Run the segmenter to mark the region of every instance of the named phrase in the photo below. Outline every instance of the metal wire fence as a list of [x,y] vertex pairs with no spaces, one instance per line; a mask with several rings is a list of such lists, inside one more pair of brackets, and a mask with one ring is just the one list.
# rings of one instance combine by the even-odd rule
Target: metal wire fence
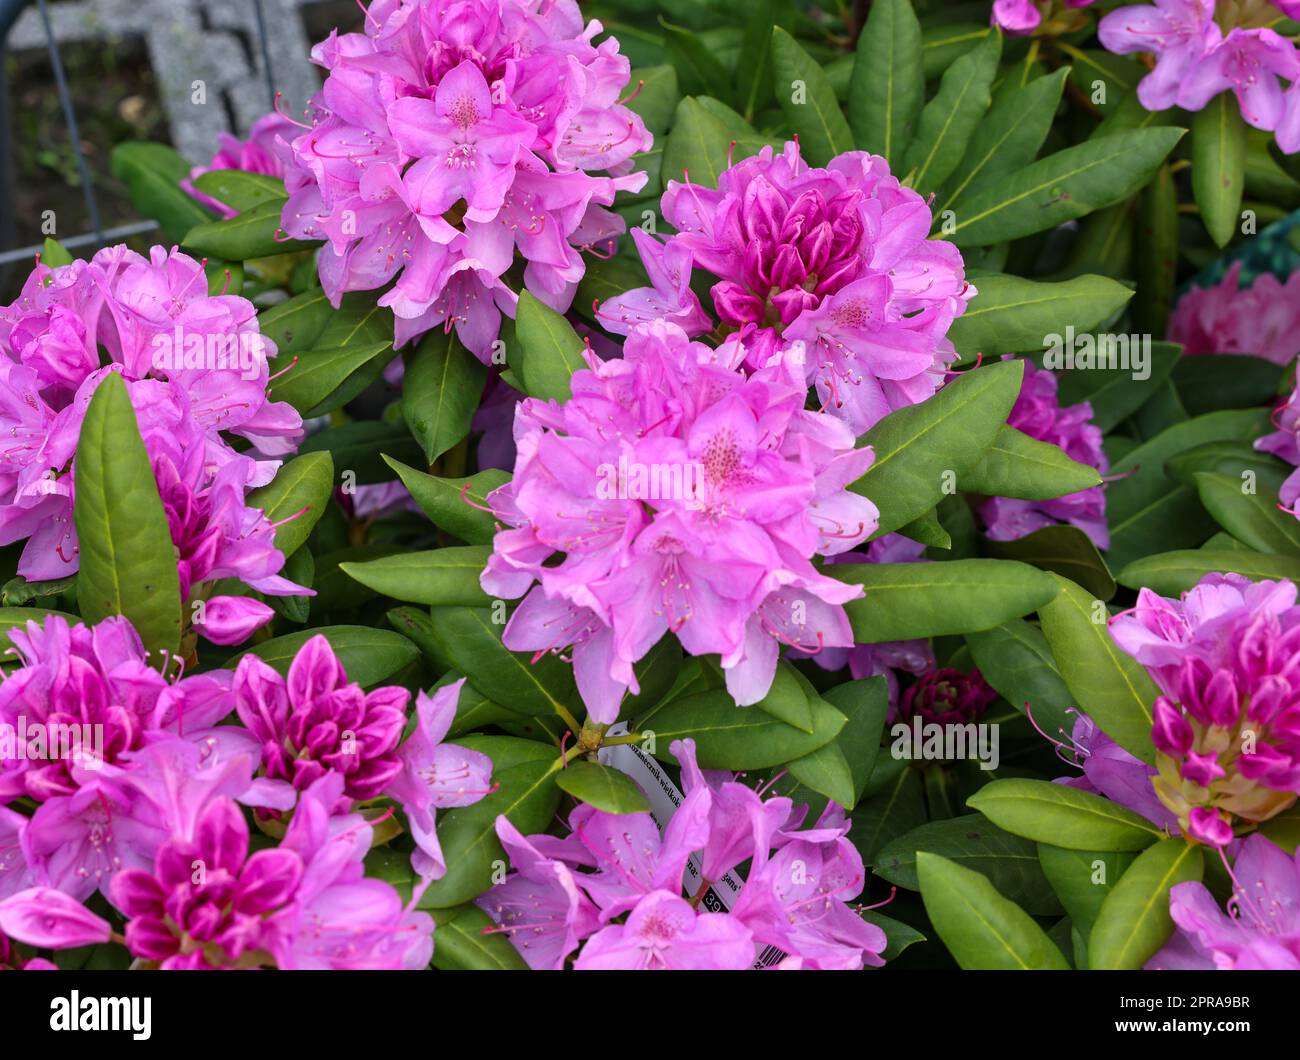
[[[10,33],[24,9],[34,5],[42,25],[60,107],[75,157],[75,165],[82,191],[88,222],[87,230],[59,239],[68,250],[91,249],[157,229],[156,221],[142,221],[105,229],[92,170],[86,157],[63,57],[50,15],[48,0],[0,0],[0,147],[0,264],[0,268],[31,259],[41,248],[40,244],[17,247],[14,211],[15,195],[15,156],[7,79],[4,73]],[[277,92],[263,0],[252,0],[257,38],[257,49],[269,105],[274,106]]]

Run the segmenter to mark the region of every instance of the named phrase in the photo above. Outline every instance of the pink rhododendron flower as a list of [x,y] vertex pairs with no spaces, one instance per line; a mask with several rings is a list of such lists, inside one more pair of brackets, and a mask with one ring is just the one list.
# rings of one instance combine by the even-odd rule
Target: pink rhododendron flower
[[789,357],[815,387],[826,409],[860,434],[892,410],[925,400],[940,386],[955,352],[946,336],[950,325],[977,291],[965,282],[962,256],[952,244],[928,238],[932,223],[930,208],[920,194],[899,184],[884,159],[857,151],[840,155],[822,169],[805,164],[794,142],[777,155],[769,146],[720,174],[717,190],[670,180],[662,200],[663,215],[679,232],[662,244],[647,236],[634,236],[653,285],[608,300],[598,313],[608,330],[624,335],[643,321],[668,319],[696,336],[711,324],[688,286],[692,265],[718,278],[711,292],[722,330],[739,348],[749,368],[760,368]]
[[[570,834],[522,836],[504,817],[497,818],[497,832],[510,858],[512,873],[476,901],[533,967],[559,969],[573,956],[576,969],[754,968],[758,954],[772,946],[786,954],[779,967],[853,969],[883,964],[884,931],[865,920],[846,903],[860,893],[866,877],[861,858],[846,837],[850,823],[832,802],[812,829],[799,830],[808,807],[794,808],[790,799],[746,788],[732,774],[698,768],[693,740],[674,741],[670,749],[682,766],[683,798],[662,831],[649,813],[613,814],[582,804],[569,815]],[[687,861],[697,856],[696,897],[713,882],[749,862],[749,875],[730,912],[702,912],[683,895]]]
[[125,619],[115,616],[91,628],[53,615],[9,634],[21,664],[0,686],[0,741],[23,738],[24,752],[0,754],[0,801],[24,797],[38,804],[35,814],[21,825],[10,817],[0,824],[0,893],[10,890],[7,880],[33,880],[83,899],[104,886],[118,868],[140,862],[158,841],[159,818],[125,779],[136,754],[153,742],[181,737],[206,759],[257,749],[239,730],[217,724],[230,713],[229,673],[221,670],[168,682],[148,661],[137,633]]
[[[1009,425],[1032,438],[1057,446],[1071,458],[1105,473],[1110,466],[1102,445],[1102,431],[1092,423],[1092,408],[1088,402],[1062,407],[1057,398],[1058,381],[1053,371],[1037,368],[1027,360],[1021,390],[1008,419]],[[1101,485],[1057,498],[1043,500],[991,497],[980,506],[979,513],[986,525],[988,536],[995,540],[1014,540],[1046,526],[1062,523],[1073,525],[1084,531],[1099,549],[1109,547],[1109,532],[1105,514],[1105,493]]]
[[1225,912],[1204,884],[1196,880],[1175,884],[1170,891],[1170,913],[1178,929],[1168,943],[1146,963],[1146,969],[1300,970],[1300,855],[1290,855],[1258,833],[1245,839],[1229,872],[1234,889]]
[[1300,791],[1300,716],[1291,682],[1300,648],[1300,608],[1296,604],[1297,587],[1289,581],[1250,581],[1240,574],[1211,574],[1174,602],[1143,588],[1135,608],[1110,620],[1114,642],[1144,665],[1161,690],[1153,705],[1157,774],[1153,784],[1158,797],[1178,816],[1180,831],[1200,841],[1221,847],[1232,840],[1234,822],[1259,823],[1291,807]]
[[159,846],[151,869],[127,869],[113,878],[111,900],[128,918],[125,942],[135,957],[158,962],[165,969],[265,967],[293,968],[418,968],[426,966],[432,952],[432,919],[405,906],[389,884],[364,878],[362,860],[370,846],[373,830],[359,814],[335,816],[330,811],[342,798],[343,777],[331,772],[307,789],[280,845],[249,854],[249,826],[233,801],[211,798],[198,812],[191,835],[175,835]]
[[[72,519],[73,460],[86,408],[106,372],[119,372],[126,381],[159,482],[175,540],[185,562],[198,565],[181,576],[190,585],[235,576],[266,592],[297,592],[299,588],[275,576],[284,558],[272,548],[269,522],[243,504],[244,490],[271,480],[278,464],[235,452],[225,435],[241,435],[268,456],[290,453],[302,434],[300,415],[288,405],[267,401],[267,355],[275,349],[258,331],[254,307],[243,298],[207,295],[207,279],[197,261],[155,246],[148,261],[122,246],[53,270],[40,265],[31,273],[18,300],[0,313],[0,544],[27,540],[17,571],[32,582],[66,577],[78,570],[77,541]],[[248,605],[231,603],[219,616],[215,634],[228,640],[249,626]],[[101,348],[112,363],[100,368]]]
[[1169,321],[1168,338],[1183,345],[1187,354],[1237,353],[1260,357],[1279,365],[1287,365],[1300,355],[1300,271],[1295,272],[1283,283],[1270,273],[1261,273],[1249,287],[1241,288],[1240,281],[1242,262],[1235,262],[1219,283],[1207,288],[1193,287],[1180,299]]
[[625,357],[574,373],[569,403],[524,400],[516,415],[517,460],[512,481],[491,494],[488,501],[507,528],[499,532],[481,585],[495,597],[525,597],[504,631],[505,646],[520,652],[572,649],[577,683],[594,721],[614,722],[625,689],[639,689],[632,666],[666,633],[673,633],[691,654],[719,654],[731,693],[742,706],[760,701],[771,685],[781,644],[808,650],[853,643],[843,604],[862,591],[822,575],[809,560],[849,549],[871,534],[878,513],[869,500],[846,490],[872,463],[870,448],[853,449],[853,435],[841,421],[804,409],[805,386],[779,362],[748,377],[717,361],[714,351],[689,340],[676,325],[661,323],[638,328],[626,341]]
[[592,44],[602,26],[594,21],[585,26],[574,0],[377,0],[368,7],[363,33],[333,34],[311,54],[328,72],[324,87],[312,100],[310,128],[293,140],[285,180],[290,196],[283,213],[284,230],[294,237],[327,240],[319,261],[322,286],[336,305],[343,292],[392,286],[379,300],[395,312],[398,346],[442,324],[486,363],[503,313],[513,316],[518,292],[504,280],[517,252],[524,258],[523,285],[558,312],[567,309],[585,269],[580,252],[622,233],[623,220],[606,209],[620,190],[639,191],[647,175],[630,172],[632,157],[653,142],[640,119],[619,102],[631,71],[615,40]]
[[283,155],[285,151],[281,144],[291,140],[300,131],[294,122],[278,113],[265,115],[253,124],[247,142],[225,132],[219,134],[219,150],[206,165],[193,167],[188,178],[180,182],[181,187],[197,200],[226,219],[238,216],[239,211],[198,190],[192,183],[205,173],[220,170],[234,170],[282,178],[284,171]]

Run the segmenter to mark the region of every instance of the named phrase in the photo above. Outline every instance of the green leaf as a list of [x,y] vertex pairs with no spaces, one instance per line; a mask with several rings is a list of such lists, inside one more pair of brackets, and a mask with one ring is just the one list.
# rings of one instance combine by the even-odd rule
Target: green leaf
[[299,447],[300,454],[323,452],[332,455],[334,468],[340,475],[351,470],[357,484],[372,484],[391,481],[392,473],[384,459],[391,456],[409,464],[421,460],[421,450],[405,426],[372,420],[363,420],[328,428],[308,436]]
[[892,841],[877,854],[872,869],[875,875],[908,890],[918,890],[917,857],[921,852],[940,855],[954,863],[981,873],[1006,897],[1022,906],[1034,915],[1049,916],[1061,914],[1062,907],[1050,889],[1041,869],[1035,844],[1023,838],[1005,832],[977,813],[923,824]]
[[896,171],[911,137],[912,126],[920,114],[924,100],[925,80],[923,69],[921,29],[910,0],[877,0],[871,7],[858,41],[849,88],[849,118],[857,148],[890,159]]
[[1101,476],[1095,468],[1073,460],[1055,445],[1034,439],[1005,424],[978,462],[959,478],[958,483],[963,491],[986,495],[1041,500],[1060,497],[1101,485]]
[[686,95],[712,95],[720,98],[729,97],[732,78],[714,53],[708,49],[697,34],[687,29],[674,25],[660,16],[658,21],[664,32],[665,49],[676,70],[681,90]]
[[841,803],[849,808],[857,804],[865,790],[880,750],[881,738],[889,706],[889,693],[887,680],[881,676],[843,683],[823,693],[822,698],[846,716],[847,720],[836,741],[848,762],[852,776],[854,796],[851,803]]
[[1109,615],[1103,603],[1071,581],[1052,574],[1061,589],[1053,600],[1039,609],[1040,622],[1064,680],[1083,711],[1111,738],[1137,757],[1149,763],[1154,761],[1154,748],[1151,740],[1152,704],[1159,691],[1143,667],[1115,644],[1108,631]]
[[1202,503],[1223,529],[1241,542],[1262,553],[1289,556],[1300,556],[1300,521],[1278,510],[1276,496],[1283,476],[1260,476],[1262,489],[1257,492],[1244,492],[1248,483],[1240,477],[1219,472],[1202,471],[1194,474],[1197,491]]
[[1038,628],[1023,620],[1015,619],[991,629],[966,635],[966,642],[982,676],[1001,696],[1019,710],[1029,709],[1039,727],[1049,734],[1068,733],[1072,730],[1075,701],[1058,670],[1045,638]]
[[247,494],[247,507],[261,509],[270,522],[280,524],[276,529],[275,546],[287,559],[304,544],[328,506],[334,484],[334,464],[329,452],[305,453],[282,465],[272,482]]
[[641,117],[648,131],[657,139],[665,134],[669,127],[673,112],[681,95],[676,68],[668,64],[632,69],[630,81],[639,85],[640,91],[625,105]]
[[1178,261],[1178,195],[1172,168],[1166,164],[1160,168],[1151,183],[1142,194],[1137,215],[1140,236],[1135,242],[1138,289],[1133,315],[1134,325],[1140,333],[1165,336],[1174,301]]
[[1085,532],[1073,525],[1059,524],[1043,527],[1021,538],[1009,541],[988,540],[984,546],[991,556],[1003,559],[1017,560],[1068,578],[1099,599],[1109,600],[1116,592],[1116,584],[1096,547]]
[[724,117],[728,112],[721,105],[709,107],[704,100],[688,97],[679,101],[665,146],[661,173],[664,180],[680,178],[707,187],[716,187],[719,175],[728,168],[732,140],[736,142],[734,157],[740,159],[756,153],[763,145],[772,142],[760,136],[741,119],[737,128]]
[[486,469],[466,478],[443,478],[427,474],[389,457],[384,460],[397,474],[416,502],[435,525],[470,544],[490,544],[497,531],[492,512],[481,510],[487,506],[487,495],[510,480],[510,474],[498,469]]
[[35,599],[57,596],[74,589],[77,583],[77,574],[58,579],[36,582],[30,582],[20,576],[11,579],[0,588],[0,605],[7,607],[16,607],[26,604]]
[[591,761],[577,761],[556,773],[556,782],[563,791],[603,812],[621,814],[648,812],[650,807],[644,793],[628,775],[612,768]]
[[993,442],[1018,397],[1024,368],[1018,360],[989,364],[959,376],[926,401],[891,413],[869,430],[859,444],[872,446],[876,458],[866,474],[849,488],[870,498],[881,512],[876,537],[892,532],[932,510],[947,494],[945,487],[953,474],[959,478],[970,469]]
[[203,173],[192,182],[198,190],[239,212],[247,211],[265,203],[278,201],[282,203],[288,198],[283,179],[265,174],[235,169],[218,169]]
[[574,372],[588,367],[582,355],[584,344],[565,318],[539,301],[530,292],[522,291],[519,298],[516,320],[516,334],[520,348],[517,369],[527,394],[549,400],[566,401],[571,397],[570,380]]
[[405,422],[420,445],[428,462],[432,462],[467,436],[486,381],[487,368],[457,340],[455,333],[436,329],[423,339],[407,362],[402,387],[402,409]]
[[505,626],[494,622],[491,609],[464,607],[438,607],[432,611],[433,623],[430,633],[442,654],[484,695],[511,710],[528,715],[559,714],[561,710],[582,712],[574,681],[572,666],[550,654],[543,655],[534,663],[530,654],[510,652],[500,641]]
[[787,663],[776,667],[772,684],[767,693],[754,707],[789,725],[808,733],[813,731],[812,711],[807,694],[797,671]]
[[188,178],[192,166],[178,152],[165,144],[140,142],[121,143],[112,150],[111,167],[113,176],[127,185],[133,205],[143,215],[157,220],[168,240],[181,240],[193,226],[211,221],[213,215],[180,187],[180,181]]
[[182,242],[183,249],[198,255],[211,256],[239,262],[313,248],[320,245],[318,241],[307,241],[285,238],[277,239],[281,223],[282,200],[272,200],[254,207],[231,219],[220,221],[207,221],[193,226],[186,234]]
[[811,165],[822,166],[838,155],[854,149],[852,135],[822,65],[811,57],[791,35],[779,26],[773,29],[772,56],[775,92],[788,121],[799,138],[802,157]]
[[1071,147],[1035,162],[987,188],[969,194],[953,228],[944,234],[960,247],[985,246],[1037,233],[1126,199],[1146,184],[1186,130],[1171,127],[1119,133]]
[[1070,967],[1059,950],[1029,915],[1019,906],[1003,897],[983,874],[957,864],[937,854],[920,852],[917,861],[917,872],[924,905],[934,927],[959,965],[964,969],[1063,970]]
[[952,548],[952,537],[943,527],[938,518],[937,508],[900,527],[897,532],[910,539],[934,548],[948,550]]
[[1134,589],[1145,587],[1163,596],[1176,597],[1191,588],[1209,572],[1238,573],[1257,581],[1285,579],[1300,581],[1300,557],[1267,555],[1244,549],[1200,550],[1178,550],[1151,556],[1134,562],[1119,572],[1117,579],[1121,584]]
[[263,641],[228,661],[225,667],[234,668],[245,654],[256,655],[279,673],[286,674],[298,652],[313,636],[324,636],[344,667],[349,679],[366,689],[379,684],[419,658],[419,650],[409,639],[395,632],[361,626],[337,625],[306,630]]
[[846,807],[852,805],[855,797],[855,781],[852,769],[846,755],[837,742],[833,741],[818,748],[811,753],[790,761],[786,767],[792,776],[804,786]]
[[433,965],[444,970],[524,970],[529,967],[505,933],[500,932],[487,914],[474,905],[464,905],[448,911],[436,910],[435,923]]
[[[1165,382],[1180,362],[1181,347],[1171,343],[1153,341],[1150,345],[1150,360],[1146,367],[1146,378],[1134,378],[1132,371],[1114,370],[1070,370],[1057,373],[1059,401],[1063,405],[1088,402],[1093,410],[1092,423],[1103,431],[1109,431],[1138,410]],[[1119,347],[1116,356],[1123,357],[1124,349]],[[1130,340],[1130,358],[1134,348]]]
[[949,334],[959,353],[966,357],[978,353],[1031,352],[1043,349],[1070,327],[1083,334],[1113,318],[1133,298],[1133,292],[1116,281],[1102,276],[1086,275],[1059,282],[1044,282],[1004,274],[984,274],[973,280],[979,293],[953,322]]
[[491,600],[479,585],[479,578],[491,554],[491,548],[483,544],[414,552],[405,552],[364,562],[344,562],[339,566],[348,576],[379,593],[397,600],[428,605],[473,607],[486,606]]
[[1038,844],[1038,854],[1042,870],[1080,934],[1086,939],[1107,896],[1137,855],[1131,852],[1073,850],[1048,844]]
[[748,11],[739,59],[736,65],[737,89],[736,94],[741,112],[746,121],[753,121],[761,105],[768,101],[767,93],[772,77],[772,31],[775,24],[777,9],[784,0],[758,0],[757,4]]
[[926,941],[926,936],[906,923],[872,910],[860,910],[859,914],[862,918],[882,929],[886,933],[887,944],[881,955],[886,962],[893,961],[912,945]]
[[85,413],[77,446],[74,519],[79,543],[78,606],[88,625],[117,614],[128,618],[156,662],[165,662],[160,653],[176,654],[180,645],[183,616],[175,549],[147,451],[142,440],[130,397],[119,373],[109,373],[100,381]]
[[975,129],[990,106],[992,82],[997,73],[1002,47],[1001,34],[991,34],[975,48],[954,62],[943,75],[938,92],[921,112],[917,125],[916,134],[906,152],[902,171],[908,174],[907,182],[925,195],[940,188],[963,159]]
[[1239,354],[1201,355],[1181,358],[1173,369],[1173,381],[1186,408],[1194,416],[1220,409],[1236,409],[1269,404],[1277,394],[1285,368],[1263,358]]
[[[299,360],[272,388],[273,400],[286,401],[307,418],[324,414],[342,406],[376,378],[391,358],[391,340],[371,344],[302,351],[294,355]],[[345,387],[352,380],[353,387]]]
[[257,317],[261,332],[275,344],[278,350],[277,365],[282,360],[287,365],[291,360],[291,354],[311,349],[336,313],[322,289],[314,288],[261,311]]
[[1159,828],[1137,814],[1100,796],[1066,785],[1026,778],[1012,778],[992,781],[966,800],[968,805],[1008,832],[1036,841],[1078,850],[1135,851],[1144,849],[1164,835]]
[[945,209],[954,209],[965,194],[988,186],[999,177],[1014,172],[1035,159],[1050,129],[1061,97],[1067,70],[1063,68],[1054,73],[1037,78],[1022,87],[995,99],[991,108],[976,129],[964,156],[946,184],[940,199]]
[[698,762],[702,768],[741,770],[754,770],[782,764],[810,753],[834,739],[847,722],[845,716],[819,698],[811,702],[813,731],[808,733],[779,721],[763,711],[739,707],[725,690],[710,690],[672,700],[651,713],[642,721],[641,732],[654,731],[658,757],[676,761],[666,750],[674,740],[689,738],[695,740]]
[[[78,616],[52,610],[27,607],[7,607],[0,607],[0,637],[5,639],[0,644],[7,648],[5,642],[9,631],[16,628],[24,628],[28,622],[43,624],[45,619],[52,615],[59,615],[75,625],[78,620]],[[2,650],[0,652],[0,658],[4,658]]]
[[40,254],[41,264],[51,268],[55,268],[69,264],[74,260],[73,255],[58,241],[50,237],[45,237]]
[[853,813],[849,838],[868,866],[872,864],[878,852],[893,839],[926,821],[927,813],[920,771],[912,767],[909,762],[886,757],[880,758]]
[[560,790],[556,782],[560,762],[554,757],[549,761],[532,761],[493,771],[493,781],[498,789],[474,804],[438,814],[438,836],[447,868],[447,873],[430,886],[419,903],[420,908],[437,908],[457,905],[471,900],[489,889],[493,882],[493,862],[507,860],[496,834],[495,821],[502,814],[524,835],[545,831],[559,802]]
[[1180,837],[1171,837],[1154,844],[1142,852],[1106,896],[1089,936],[1088,947],[1090,967],[1094,969],[1140,969],[1167,941],[1174,927],[1169,910],[1169,891],[1175,884],[1201,879],[1204,866],[1200,847]]
[[996,31],[990,28],[989,21],[985,19],[981,22],[968,22],[964,21],[925,26],[922,30],[922,56],[924,75],[927,82],[936,78],[954,62]]
[[1195,200],[1210,236],[1219,247],[1225,247],[1235,235],[1239,223],[1245,183],[1247,128],[1235,96],[1231,91],[1223,91],[1192,116],[1192,184]]
[[890,564],[836,564],[825,571],[836,579],[865,587],[865,596],[844,605],[858,643],[867,644],[980,631],[1040,609],[1057,594],[1053,576],[1021,563],[1002,560],[970,559],[949,561]]

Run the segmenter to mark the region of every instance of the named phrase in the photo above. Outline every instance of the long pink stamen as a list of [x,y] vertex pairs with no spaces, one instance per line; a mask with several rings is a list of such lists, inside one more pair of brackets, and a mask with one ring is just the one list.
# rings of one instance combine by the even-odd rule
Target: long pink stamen
[[311,510],[311,505],[304,506],[304,508],[281,520],[271,524],[272,528],[276,528],[302,516]]
[[637,97],[644,88],[645,84],[644,79],[640,79],[635,90],[627,96],[617,102],[617,105],[624,105]]
[[472,483],[466,482],[460,493],[460,500],[475,509],[484,512],[495,515],[495,511],[490,507],[478,504],[469,498],[468,492]]
[[299,356],[295,354],[289,364],[279,371],[269,377],[267,382],[269,384],[282,376],[296,366],[299,360]]

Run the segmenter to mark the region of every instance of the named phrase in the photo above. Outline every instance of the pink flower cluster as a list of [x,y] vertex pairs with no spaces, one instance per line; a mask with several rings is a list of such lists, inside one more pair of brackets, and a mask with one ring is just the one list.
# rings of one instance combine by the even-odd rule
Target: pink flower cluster
[[1300,614],[1296,587],[1291,581],[1252,582],[1238,574],[1209,574],[1175,602],[1143,588],[1135,608],[1110,620],[1114,642],[1144,665],[1161,691],[1153,705],[1157,773],[1152,782],[1160,801],[1178,817],[1180,831],[1201,842],[1221,847],[1232,841],[1234,823],[1262,823],[1289,808],[1300,794],[1300,707],[1297,703],[1297,664],[1300,660]]
[[822,575],[810,559],[848,550],[871,534],[879,514],[869,500],[846,489],[865,472],[874,457],[839,420],[804,408],[806,388],[782,363],[744,375],[671,323],[639,326],[627,339],[624,356],[574,373],[571,400],[563,404],[529,399],[520,404],[514,424],[518,455],[512,480],[487,498],[506,529],[499,532],[481,586],[495,597],[525,597],[506,627],[502,641],[513,651],[572,650],[577,684],[594,721],[612,723],[626,689],[638,690],[633,665],[666,633],[673,633],[691,654],[719,654],[731,695],[744,706],[761,700],[771,685],[781,645],[807,650],[853,644],[844,604],[862,590]]
[[[183,598],[205,601],[195,616],[195,628],[218,644],[238,643],[272,616],[269,607],[248,597],[221,596],[209,599],[209,584],[234,577],[262,592],[281,595],[309,592],[277,575],[285,560],[274,546],[274,529],[261,512],[245,505],[246,492],[272,479],[279,463],[235,451],[227,435],[242,436],[264,455],[279,456],[293,451],[302,435],[301,417],[290,405],[267,400],[268,359],[275,347],[259,332],[253,304],[238,296],[208,295],[208,280],[200,264],[178,251],[154,247],[148,260],[121,245],[55,269],[37,265],[15,303],[0,309],[0,545],[26,540],[17,572],[32,582],[74,575],[79,567],[79,548],[73,523],[74,463],[82,423],[94,392],[109,372],[125,379],[176,545]],[[101,368],[101,349],[110,362]]]
[[1245,354],[1262,358],[1279,365],[1289,365],[1300,353],[1300,271],[1295,272],[1283,283],[1270,273],[1261,273],[1248,288],[1240,287],[1241,262],[1235,262],[1219,283],[1207,288],[1191,288],[1179,301],[1169,321],[1168,338],[1183,345],[1186,354]]
[[1295,387],[1273,414],[1274,432],[1256,440],[1253,447],[1257,450],[1267,452],[1296,467],[1279,488],[1279,498],[1283,509],[1300,516],[1296,511],[1296,502],[1300,500],[1300,394]]
[[[1021,391],[1008,418],[1009,425],[1032,438],[1055,445],[1077,462],[1093,467],[1103,474],[1110,467],[1102,445],[1102,431],[1091,422],[1093,412],[1088,402],[1063,407],[1057,399],[1058,379],[1052,371],[1038,368],[1026,360]],[[989,537],[995,540],[1014,540],[1046,526],[1063,523],[1073,525],[1084,531],[1099,549],[1109,547],[1109,532],[1105,512],[1105,490],[1098,486],[1057,498],[1044,500],[992,497],[981,504],[979,513],[986,526]]]
[[788,358],[815,388],[824,407],[860,434],[895,409],[923,401],[938,389],[955,354],[946,332],[977,291],[965,281],[962,257],[953,244],[928,238],[933,218],[925,198],[897,181],[883,158],[856,151],[838,156],[824,168],[812,168],[802,160],[797,143],[788,143],[779,155],[769,147],[722,172],[716,189],[670,180],[662,200],[663,216],[679,231],[663,243],[639,230],[632,232],[652,285],[611,299],[598,312],[609,331],[625,335],[640,322],[663,319],[677,324],[694,337],[714,327],[689,285],[694,267],[718,278],[711,295],[726,343],[753,370]]
[[[576,949],[576,969],[748,969],[768,946],[782,952],[779,968],[842,969],[882,966],[886,935],[846,903],[861,894],[866,879],[862,858],[847,837],[849,822],[833,802],[812,828],[800,831],[808,810],[783,796],[766,797],[723,772],[699,770],[693,740],[675,741],[670,749],[682,766],[684,797],[662,833],[650,813],[615,815],[582,804],[570,814],[568,836],[523,835],[504,817],[497,817],[496,830],[511,862],[512,874],[477,900],[533,969],[562,969]],[[692,854],[698,856],[700,895],[714,882],[748,861],[747,879],[729,912],[704,911],[683,896],[683,873]]]
[[296,135],[297,127],[293,121],[277,112],[264,116],[252,125],[248,141],[242,141],[230,134],[223,132],[219,134],[219,149],[207,164],[194,167],[186,180],[181,181],[181,187],[197,200],[225,219],[237,216],[238,211],[198,190],[192,183],[205,173],[221,170],[235,170],[281,178],[285,169],[283,157],[287,152],[284,145]]
[[[1014,35],[1025,35],[1033,33],[1042,23],[1045,8],[1050,9],[1056,5],[1057,0],[1010,0],[995,0],[990,20],[990,24],[999,28],[1006,33]],[[1090,6],[1096,0],[1064,0],[1065,8],[1076,9]]]
[[[1244,121],[1257,129],[1274,131],[1278,145],[1286,153],[1300,152],[1300,56],[1294,43],[1267,26],[1277,15],[1264,4],[1223,4],[1217,12],[1215,0],[1157,0],[1153,3],[1123,7],[1102,17],[1097,32],[1104,47],[1115,54],[1150,53],[1156,57],[1155,67],[1138,84],[1138,98],[1148,110],[1164,110],[1174,106],[1198,112],[1214,97],[1229,89],[1236,95]],[[1300,14],[1300,6],[1292,0],[1278,0],[1272,6],[1289,16]],[[1240,17],[1246,24],[1233,24]]]
[[[323,635],[306,642],[283,677],[250,655],[236,668],[169,680],[149,666],[139,638],[125,618],[111,618],[90,629],[55,616],[10,634],[22,664],[0,685],[0,900],[0,933],[33,946],[60,948],[58,937],[12,925],[43,904],[77,909],[98,890],[128,920],[124,942],[135,956],[171,967],[421,967],[427,964],[432,923],[412,909],[426,885],[447,871],[434,827],[437,808],[470,805],[491,790],[491,762],[482,754],[442,742],[455,714],[461,682],[418,696],[416,724],[403,740],[409,691],[391,686],[365,693],[348,677]],[[415,843],[416,893],[405,906],[389,885],[364,878],[362,860],[371,846],[372,826],[356,812],[357,804],[381,799],[402,810]],[[279,848],[248,855],[248,827],[238,803],[286,823]],[[194,877],[195,860],[203,863],[206,878]],[[28,816],[18,799],[36,806]]]
[[397,279],[379,300],[397,315],[396,341],[399,346],[440,324],[455,328],[463,344],[486,362],[503,313],[512,316],[518,295],[503,279],[520,251],[526,289],[559,312],[567,309],[585,268],[580,252],[622,233],[623,220],[606,209],[619,190],[639,191],[647,175],[631,172],[631,157],[653,143],[640,118],[618,102],[631,72],[614,39],[594,46],[600,23],[585,25],[575,0],[375,0],[368,9],[363,33],[332,35],[311,54],[330,73],[312,103],[311,127],[293,140],[286,176],[285,232],[298,238],[327,240],[318,260],[322,285],[335,304],[346,291],[378,289]]

